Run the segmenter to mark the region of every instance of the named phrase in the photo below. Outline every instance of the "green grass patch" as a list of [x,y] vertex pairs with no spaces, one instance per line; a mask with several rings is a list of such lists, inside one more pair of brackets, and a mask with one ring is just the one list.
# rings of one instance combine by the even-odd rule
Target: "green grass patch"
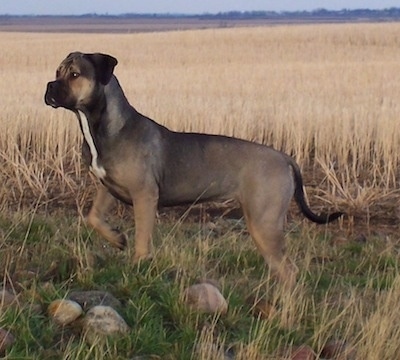
[[[283,293],[269,276],[268,270],[249,237],[238,229],[232,229],[221,235],[216,235],[197,224],[164,224],[158,229],[154,240],[155,254],[153,260],[134,266],[130,260],[131,253],[112,249],[103,240],[72,218],[43,217],[36,213],[12,218],[0,218],[3,231],[0,241],[0,260],[3,286],[15,289],[20,295],[19,307],[0,310],[0,327],[8,329],[16,336],[16,344],[7,352],[7,359],[125,359],[140,355],[166,359],[206,359],[211,351],[217,359],[222,354],[234,356],[239,359],[268,357],[294,345],[308,344],[317,351],[329,339],[339,337],[354,345],[365,344],[364,324],[385,306],[380,296],[384,292],[395,296],[400,294],[398,274],[399,262],[395,246],[389,247],[378,236],[365,244],[351,243],[341,246],[330,245],[324,229],[304,226],[304,230],[291,231],[287,237],[289,253],[299,267],[299,286],[292,295]],[[128,335],[91,346],[85,342],[80,331],[72,326],[61,328],[53,323],[46,313],[47,306],[52,300],[66,297],[71,290],[107,290],[122,302],[119,312],[132,329]],[[182,290],[202,279],[215,280],[230,305],[225,315],[199,314],[187,307],[182,300]],[[273,309],[269,315],[258,313],[249,298],[265,300]]]

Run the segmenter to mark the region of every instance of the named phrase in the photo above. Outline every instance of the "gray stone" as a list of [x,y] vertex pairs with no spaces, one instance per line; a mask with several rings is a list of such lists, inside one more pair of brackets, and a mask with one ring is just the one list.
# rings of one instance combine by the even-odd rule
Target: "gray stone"
[[227,302],[223,296],[220,292],[217,287],[209,283],[202,283],[200,284],[196,284],[189,287],[185,290],[183,295],[185,303],[194,310],[207,313],[219,313],[224,314],[227,312],[228,306]]
[[112,335],[124,335],[128,333],[130,329],[123,318],[112,308],[108,306],[95,306],[88,311],[85,316],[83,320],[83,329],[85,333],[87,341],[92,344],[93,344],[96,338]]
[[2,328],[0,328],[0,357],[4,356],[7,349],[13,345],[15,341],[15,337],[8,331]]
[[13,294],[5,289],[0,289],[0,314],[5,311],[9,308],[18,306],[18,296]]
[[109,306],[117,309],[121,307],[121,302],[108,292],[104,291],[92,290],[94,291],[74,291],[70,292],[67,298],[76,302],[81,305],[84,311],[86,311],[91,308],[98,305]]

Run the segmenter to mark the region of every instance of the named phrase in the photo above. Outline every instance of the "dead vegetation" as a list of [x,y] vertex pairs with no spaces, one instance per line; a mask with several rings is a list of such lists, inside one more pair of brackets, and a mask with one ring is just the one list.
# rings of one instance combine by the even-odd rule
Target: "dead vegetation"
[[269,144],[294,156],[306,171],[307,186],[322,188],[321,196],[325,202],[361,217],[382,205],[386,214],[394,218],[398,195],[399,129],[397,125],[399,84],[394,80],[399,72],[398,24],[328,25],[288,26],[122,35],[92,34],[69,34],[3,33],[1,41],[5,52],[0,61],[3,80],[1,84],[2,104],[0,141],[1,179],[4,185],[1,198],[2,205],[18,207],[40,197],[42,205],[63,199],[74,202],[84,176],[80,158],[81,137],[77,123],[71,114],[62,110],[52,111],[43,104],[43,95],[46,82],[53,78],[56,67],[69,51],[103,51],[119,58],[116,73],[133,105],[140,111],[175,130],[196,131],[231,135]]

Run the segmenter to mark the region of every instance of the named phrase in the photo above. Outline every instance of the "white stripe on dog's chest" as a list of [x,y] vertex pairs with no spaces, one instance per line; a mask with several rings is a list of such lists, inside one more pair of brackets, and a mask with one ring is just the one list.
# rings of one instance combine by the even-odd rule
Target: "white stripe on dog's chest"
[[101,166],[98,162],[98,153],[92,136],[90,132],[88,121],[88,120],[84,113],[78,110],[80,117],[81,125],[83,134],[86,141],[89,147],[91,154],[92,158],[91,162],[90,169],[93,173],[96,176],[100,179],[102,179],[106,176],[106,172],[103,166]]

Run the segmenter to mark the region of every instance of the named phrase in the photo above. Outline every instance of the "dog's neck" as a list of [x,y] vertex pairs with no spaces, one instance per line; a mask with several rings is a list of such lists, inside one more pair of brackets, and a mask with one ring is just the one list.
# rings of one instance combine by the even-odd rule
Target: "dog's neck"
[[107,127],[107,133],[111,136],[118,134],[124,126],[126,122],[126,119],[130,118],[129,114],[131,114],[132,108],[127,99],[116,77],[112,75],[110,82],[105,86],[104,91],[105,96],[107,105],[106,112],[106,117],[108,122]]
[[89,107],[85,107],[77,110],[85,114],[89,124],[90,129],[94,136],[111,137],[118,135],[124,126],[128,117],[126,114],[130,112],[132,108],[127,100],[119,83],[115,76],[112,76],[110,81],[104,88],[98,99]]

